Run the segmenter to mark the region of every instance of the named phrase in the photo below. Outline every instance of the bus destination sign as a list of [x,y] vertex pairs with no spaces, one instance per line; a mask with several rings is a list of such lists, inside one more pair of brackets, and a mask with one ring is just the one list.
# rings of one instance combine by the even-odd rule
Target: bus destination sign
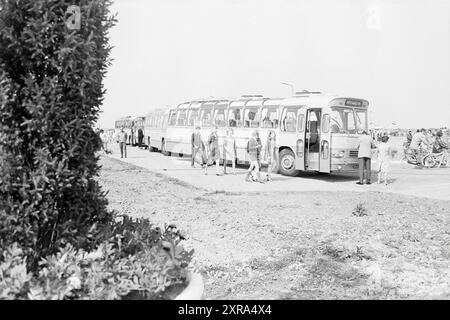
[[358,100],[346,99],[345,104],[347,106],[357,107],[361,107],[362,105],[362,101]]

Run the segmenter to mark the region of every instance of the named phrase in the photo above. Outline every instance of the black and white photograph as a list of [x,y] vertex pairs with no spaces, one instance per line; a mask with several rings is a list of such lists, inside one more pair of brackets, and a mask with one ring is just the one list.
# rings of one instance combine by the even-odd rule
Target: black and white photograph
[[282,302],[323,300],[450,300],[450,0],[0,0],[0,300],[153,300],[171,300],[170,313],[185,319],[233,317],[266,319],[280,315]]

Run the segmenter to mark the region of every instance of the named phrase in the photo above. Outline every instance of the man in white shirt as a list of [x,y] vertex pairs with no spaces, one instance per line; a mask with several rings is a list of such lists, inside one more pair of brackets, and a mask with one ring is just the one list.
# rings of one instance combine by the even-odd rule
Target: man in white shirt
[[127,135],[122,126],[120,133],[119,131],[118,136],[117,140],[118,140],[121,153],[121,157],[122,159],[125,155],[125,158],[127,158],[127,154],[126,143],[128,139],[128,135]]
[[356,184],[363,185],[365,179],[366,184],[371,184],[371,165],[372,149],[375,148],[372,137],[365,131],[363,131],[363,135],[359,138],[357,146],[358,150],[359,170],[359,180]]

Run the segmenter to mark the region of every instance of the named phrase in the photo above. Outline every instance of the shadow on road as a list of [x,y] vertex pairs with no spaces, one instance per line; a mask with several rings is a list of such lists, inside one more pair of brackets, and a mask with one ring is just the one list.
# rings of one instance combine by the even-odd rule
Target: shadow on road
[[[358,177],[357,173],[335,173],[325,174],[314,172],[301,172],[295,177],[298,177],[306,179],[310,179],[333,183],[334,182],[341,182],[354,181],[358,179]],[[372,173],[373,177],[374,173]]]

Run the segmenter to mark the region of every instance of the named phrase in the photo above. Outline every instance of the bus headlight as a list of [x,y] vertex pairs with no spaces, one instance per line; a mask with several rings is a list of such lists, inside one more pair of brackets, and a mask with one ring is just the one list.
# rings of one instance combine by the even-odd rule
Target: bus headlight
[[300,140],[297,140],[297,156],[299,157],[303,157],[304,143],[302,139],[298,139]]
[[335,158],[343,158],[345,156],[345,152],[342,150],[340,151],[336,151],[332,153],[332,157]]

